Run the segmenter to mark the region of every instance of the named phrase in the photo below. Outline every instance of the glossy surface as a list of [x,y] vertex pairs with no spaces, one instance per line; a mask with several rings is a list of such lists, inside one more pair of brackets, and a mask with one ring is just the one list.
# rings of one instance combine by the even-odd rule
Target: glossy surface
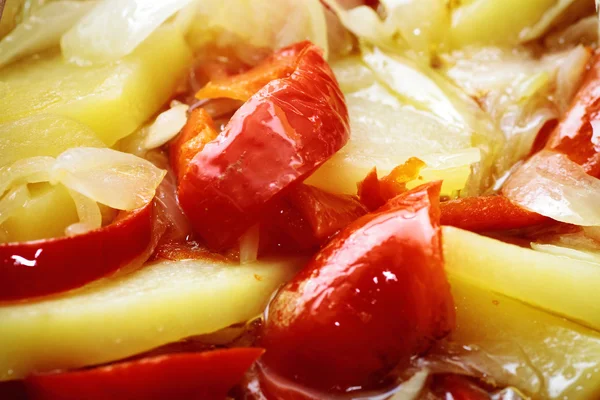
[[155,261],[134,272],[104,279],[72,292],[24,303],[0,305],[0,348],[2,352],[0,359],[0,380],[20,379],[34,372],[40,373],[61,369],[71,369],[123,359],[191,336],[211,333],[237,323],[249,320],[261,314],[274,290],[293,277],[303,260],[299,259],[264,260],[246,265],[194,255],[192,259],[180,259],[180,252],[177,261]]
[[351,223],[368,212],[367,208],[354,196],[333,194],[309,185],[300,184],[289,191],[284,198],[269,210],[261,221],[261,246],[264,251],[272,251],[283,247],[283,250],[313,250],[327,243],[331,237]]
[[599,264],[544,253],[510,244],[451,227],[445,227],[443,231],[445,267],[448,272],[481,287],[519,300],[596,329],[600,329],[600,301],[595,301],[599,296],[598,288],[600,284],[600,269]]
[[599,132],[595,132],[592,123],[600,123],[600,55],[594,55],[581,87],[577,93],[573,102],[566,114],[550,137],[546,146],[547,149],[554,150],[565,154],[573,161],[583,166],[586,172],[595,177],[600,177],[600,144],[598,140]]
[[5,68],[0,71],[0,122],[6,122],[38,114],[56,114],[72,118],[90,127],[106,145],[112,145],[119,139],[130,134],[157,111],[172,95],[192,59],[190,51],[177,28],[167,26],[159,29],[132,54],[115,63],[91,67],[80,67],[66,62],[60,54],[50,53],[37,58],[28,59]]
[[199,400],[221,400],[225,398],[229,389],[240,381],[246,371],[263,352],[261,348],[238,348],[197,353],[172,354],[113,364],[108,366],[85,370],[44,375],[34,375],[25,380],[31,400],[79,400],[83,398],[87,400],[168,400],[172,399]]
[[391,369],[426,349],[432,341],[447,334],[454,325],[454,308],[447,281],[443,269],[437,203],[440,183],[421,187],[398,197],[395,207],[361,217],[337,235],[324,249],[320,251],[298,275],[280,291],[269,306],[262,344],[267,351],[261,361],[270,369],[301,384],[325,390],[340,391],[350,388],[376,386]]
[[[42,296],[76,288],[110,274],[134,261],[139,266],[148,258],[154,249],[157,240],[155,231],[158,227],[153,215],[153,202],[129,214],[107,226],[84,234],[37,241],[4,243],[0,245],[0,301],[13,300]],[[82,268],[82,260],[86,260],[85,268]]]
[[529,211],[514,203],[504,196],[483,196],[479,197],[467,197],[440,203],[441,215],[441,224],[476,232],[515,229],[522,228],[551,221],[548,218],[534,212]]
[[[292,184],[305,178],[345,144],[349,136],[348,116],[343,96],[331,71],[318,48],[305,41],[293,46],[298,55],[294,72],[289,76],[272,81],[253,96],[237,111],[217,139],[207,144],[194,158],[180,182],[178,191],[180,203],[195,229],[212,248],[222,248],[232,244],[241,234],[256,222],[270,201],[283,192]],[[288,47],[281,51],[293,51]]]
[[489,290],[466,278],[449,272],[448,276],[456,307],[456,329],[426,357],[427,365],[432,372],[448,372],[474,376],[499,387],[513,386],[534,399],[586,400],[598,398],[600,394],[600,333]]
[[217,137],[218,133],[211,117],[203,108],[196,108],[191,112],[185,125],[181,132],[169,146],[169,161],[173,171],[180,181],[183,177],[191,161],[198,152],[202,150],[207,143],[213,140]]

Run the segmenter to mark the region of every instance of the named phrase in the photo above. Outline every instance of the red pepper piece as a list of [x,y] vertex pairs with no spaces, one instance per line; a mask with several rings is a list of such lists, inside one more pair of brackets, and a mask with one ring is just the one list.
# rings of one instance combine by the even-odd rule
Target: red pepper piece
[[262,344],[267,350],[263,359],[266,367],[303,385],[329,391],[343,391],[351,386],[374,387],[393,368],[427,349],[435,339],[443,337],[454,327],[454,312],[453,301],[443,267],[438,201],[441,182],[434,182],[399,195],[396,204],[403,205],[365,215],[348,226],[332,239],[292,281],[282,288],[269,306]]
[[110,274],[127,265],[142,265],[150,256],[162,232],[153,212],[153,201],[144,207],[126,214],[108,226],[79,235],[26,242],[16,242],[0,244],[0,301],[21,299],[52,294],[76,288]]
[[280,51],[286,54],[296,54],[293,73],[270,82],[249,99],[234,115],[221,134],[198,152],[188,166],[178,185],[179,200],[195,231],[214,249],[222,249],[232,245],[243,232],[259,221],[262,214],[295,183],[303,180],[345,144],[349,137],[348,115],[343,96],[332,72],[318,48],[308,42],[301,42]]
[[595,177],[600,178],[600,142],[597,137],[599,133],[594,134],[591,122],[600,120],[600,54],[596,54],[592,60],[581,87],[576,94],[573,103],[548,140],[546,148],[552,150],[560,152],[566,155],[573,161],[583,166],[587,173]]
[[544,223],[550,221],[550,219],[534,212],[529,211],[514,203],[503,195],[493,196],[469,197],[443,202],[440,204],[441,214],[441,224],[453,226],[463,229],[476,232],[516,229]]
[[184,353],[150,357],[133,361],[117,363],[107,366],[84,370],[52,374],[30,376],[26,381],[28,392],[32,400],[168,400],[176,399],[196,400],[224,400],[229,390],[240,381],[247,370],[264,351],[259,348],[234,348],[197,353]]

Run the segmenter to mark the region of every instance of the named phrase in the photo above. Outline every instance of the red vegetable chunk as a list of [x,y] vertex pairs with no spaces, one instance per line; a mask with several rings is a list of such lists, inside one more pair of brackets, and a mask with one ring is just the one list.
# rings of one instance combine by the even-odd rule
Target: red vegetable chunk
[[600,121],[600,54],[596,54],[593,58],[582,85],[577,93],[569,110],[549,138],[546,148],[560,152],[566,155],[573,161],[583,166],[587,173],[600,179],[600,143],[597,138],[599,131],[595,135],[591,122]]
[[503,195],[493,196],[468,197],[441,203],[441,224],[453,226],[463,229],[476,232],[516,229],[539,224],[550,221],[550,219],[534,212],[529,211],[514,203]]
[[191,161],[179,183],[178,192],[181,206],[189,218],[194,229],[212,248],[224,248],[233,244],[240,235],[259,220],[266,208],[291,185],[304,179],[345,144],[349,137],[348,115],[343,96],[332,72],[318,48],[308,42],[302,42],[279,51],[296,55],[293,71],[279,79],[272,80],[247,101],[235,114],[219,136],[201,149]]
[[247,370],[263,352],[261,348],[235,348],[198,353],[183,353],[152,357],[85,370],[53,374],[31,376],[26,381],[27,388],[32,400],[173,400],[177,399],[196,400],[224,400],[229,390],[240,381]]
[[263,359],[266,368],[307,386],[330,391],[342,391],[350,387],[374,387],[395,367],[427,349],[434,340],[447,334],[454,327],[454,311],[453,302],[443,267],[438,201],[441,183],[437,182],[418,187],[393,199],[394,204],[360,218],[336,235],[296,277],[281,290],[270,304],[262,344],[267,350]]
[[21,299],[46,295],[73,289],[110,274],[125,266],[142,265],[150,256],[162,231],[162,227],[153,214],[153,201],[144,207],[126,214],[121,218],[109,225],[93,231],[79,235],[26,242],[16,242],[0,244],[0,301]]

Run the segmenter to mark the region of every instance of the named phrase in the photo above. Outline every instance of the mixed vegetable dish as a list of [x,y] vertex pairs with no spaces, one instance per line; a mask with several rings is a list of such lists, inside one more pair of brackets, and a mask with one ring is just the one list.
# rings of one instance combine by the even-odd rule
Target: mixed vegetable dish
[[591,0],[0,0],[0,399],[94,400],[155,399],[290,399],[435,400],[600,399],[600,66],[598,13]]

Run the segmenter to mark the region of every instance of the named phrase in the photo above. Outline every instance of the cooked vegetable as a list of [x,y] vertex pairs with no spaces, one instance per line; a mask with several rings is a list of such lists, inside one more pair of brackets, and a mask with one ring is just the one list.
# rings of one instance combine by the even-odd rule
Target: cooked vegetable
[[222,248],[232,244],[244,231],[257,222],[269,203],[294,183],[304,179],[346,143],[349,133],[347,112],[342,95],[332,73],[317,47],[307,42],[302,42],[279,52],[297,54],[294,71],[270,82],[248,100],[234,115],[217,139],[208,143],[192,159],[179,182],[178,191],[180,203],[195,229],[212,248]]
[[[264,261],[241,266],[224,261],[218,257],[187,260],[154,262],[131,274],[111,277],[87,286],[78,291],[45,299],[10,305],[0,305],[0,347],[3,351],[0,360],[0,380],[20,379],[34,372],[46,372],[58,369],[68,369],[103,363],[124,358],[190,336],[213,332],[236,323],[247,321],[261,313],[273,291],[295,273],[299,260]],[[81,260],[93,260],[87,256]]]
[[83,18],[62,37],[61,44],[62,53],[67,60],[81,65],[100,64],[115,61],[130,54],[168,18],[189,4],[192,0],[162,0],[158,1],[136,0],[104,0]]
[[[308,179],[308,183],[332,192],[352,194],[356,193],[356,186],[376,165],[378,173],[382,176],[389,174],[395,167],[416,156],[427,165],[420,172],[421,179],[411,183],[411,187],[430,180],[444,179],[443,193],[449,195],[464,188],[471,173],[471,165],[482,160],[481,151],[476,146],[473,131],[461,121],[461,116],[439,86],[412,64],[378,51],[366,53],[367,65],[355,58],[334,64],[334,70],[346,97],[352,133],[348,144],[337,153]],[[395,75],[397,79],[391,79],[387,73]],[[393,87],[391,81],[398,82]]]
[[[55,157],[70,148],[82,146],[93,147],[104,147],[103,142],[96,137],[93,131],[84,125],[66,117],[40,114],[10,122],[0,124],[0,171],[20,160],[33,157]],[[62,236],[66,227],[78,221],[73,201],[62,185],[52,186],[39,184],[28,188],[29,198],[27,202],[19,208],[13,209],[10,215],[2,213],[7,219],[0,227],[0,231],[4,232],[0,241],[23,241]],[[2,178],[0,186],[6,186],[6,182]],[[58,214],[55,210],[62,210]]]
[[562,14],[567,8],[571,8],[580,16],[585,16],[593,10],[592,5],[587,0],[543,0],[529,1],[525,3],[519,0],[505,0],[500,2],[493,0],[469,0],[460,3],[459,7],[453,10],[451,28],[449,34],[449,42],[455,49],[474,44],[510,46],[525,40],[531,40],[547,30]]
[[529,210],[562,222],[585,226],[600,226],[600,215],[597,208],[596,201],[600,187],[600,180],[585,173],[584,168],[572,161],[563,154],[547,150],[543,150],[524,163],[505,183],[502,190],[503,194],[517,204]]
[[547,122],[558,119],[569,105],[580,83],[591,53],[581,45],[567,51],[548,54],[540,58],[533,51],[524,48],[506,49],[491,47],[463,49],[443,57],[444,63],[443,72],[471,96],[478,100],[482,107],[492,118],[502,131],[506,139],[496,160],[495,173],[499,176],[508,170],[517,162],[527,157],[531,152],[535,141]]
[[598,99],[600,95],[600,56],[594,56],[586,73],[582,85],[575,95],[575,99],[558,126],[551,135],[546,146],[548,149],[564,153],[573,161],[582,166],[586,173],[595,177],[600,177],[600,156],[598,152],[596,143],[598,112],[600,105]]
[[595,329],[600,328],[600,312],[598,303],[593,300],[597,295],[600,282],[600,269],[598,264],[543,253],[509,244],[452,227],[447,227],[443,229],[445,268],[451,274],[478,286],[519,300]]
[[441,224],[448,225],[471,231],[491,231],[515,229],[522,228],[544,223],[550,220],[544,216],[528,210],[514,203],[505,196],[482,196],[480,197],[467,197],[448,201],[441,203]]
[[[448,277],[456,307],[456,328],[449,336],[447,341],[432,351],[423,364],[433,372],[448,372],[476,376],[497,387],[515,386],[534,399],[560,399],[585,400],[598,397],[600,393],[600,371],[597,367],[597,361],[600,354],[600,333],[532,307],[483,287],[469,278],[449,271]],[[517,258],[504,265],[519,267]],[[561,298],[557,293],[556,300],[561,302],[569,297]],[[478,268],[483,268],[488,265],[482,262]],[[529,281],[535,281],[538,277],[532,277]],[[477,248],[481,252],[488,248]],[[519,279],[524,280],[522,273]]]
[[166,26],[159,29],[133,53],[114,64],[85,68],[69,64],[58,55],[53,53],[20,62],[3,69],[0,75],[0,82],[4,96],[0,96],[0,123],[11,121],[33,115],[52,113],[72,118],[90,127],[103,142],[110,146],[119,139],[133,132],[169,99],[190,62],[190,52],[177,29]]
[[8,35],[0,40],[0,67],[26,56],[58,46],[62,35],[95,6],[96,2],[90,1],[86,2],[63,0],[49,3],[42,7],[34,13],[25,21],[20,24]]
[[[158,239],[159,226],[154,218],[152,204],[148,204],[144,208],[137,210],[108,226],[100,229],[74,236],[37,241],[0,244],[0,301],[22,299],[51,294],[79,287],[112,273],[126,266],[133,268],[141,266],[151,255]],[[82,260],[85,260],[85,268],[82,268]]]
[[83,397],[87,400],[105,400],[109,398],[113,400],[137,399],[142,400],[195,399],[217,400],[224,399],[231,388],[239,382],[245,372],[264,351],[258,348],[239,348],[235,349],[217,350],[207,352],[174,354],[146,358],[88,370],[32,376],[26,380],[28,393],[33,400],[78,400]]
[[191,25],[187,36],[192,48],[201,48],[208,44],[215,44],[221,47],[233,47],[237,56],[242,60],[252,65],[257,64],[262,58],[273,50],[277,50],[303,40],[309,40],[322,49],[327,57],[328,49],[326,20],[320,0],[198,0],[189,12],[194,21]]
[[271,370],[298,383],[323,390],[342,391],[359,386],[363,388],[376,387],[390,370],[428,348],[432,341],[447,334],[454,325],[454,311],[447,281],[443,272],[437,203],[440,187],[439,182],[417,188],[395,198],[387,208],[360,218],[343,230],[323,249],[309,263],[293,280],[281,289],[269,306],[262,343],[266,350],[262,362]]

